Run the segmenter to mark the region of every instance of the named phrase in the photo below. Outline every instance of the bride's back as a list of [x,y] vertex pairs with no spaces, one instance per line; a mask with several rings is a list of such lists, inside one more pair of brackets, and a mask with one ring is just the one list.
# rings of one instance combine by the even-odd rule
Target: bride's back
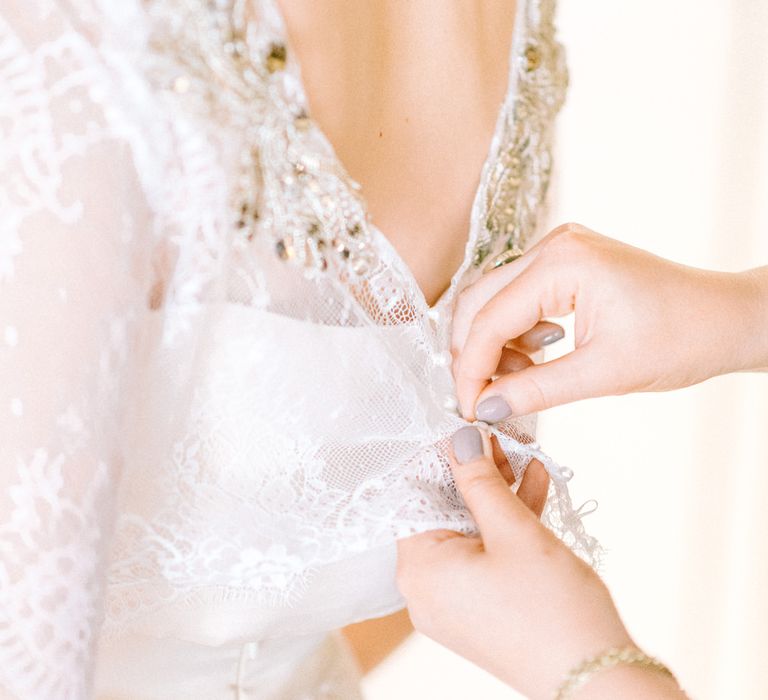
[[508,59],[515,15],[514,0],[450,3],[439,0],[424,0],[415,3],[393,0],[352,3],[341,0],[279,0],[292,48],[299,62],[313,117],[327,136],[352,177],[360,183],[373,220],[410,266],[430,305],[445,288],[463,258],[472,201],[508,81]]

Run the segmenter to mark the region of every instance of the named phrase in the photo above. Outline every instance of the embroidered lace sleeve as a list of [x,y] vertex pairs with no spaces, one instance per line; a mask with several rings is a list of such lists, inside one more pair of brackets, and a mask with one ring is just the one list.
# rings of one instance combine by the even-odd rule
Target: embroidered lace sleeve
[[121,415],[129,369],[136,310],[142,299],[146,223],[149,217],[126,145],[112,125],[105,101],[107,84],[84,33],[69,30],[67,18],[44,2],[5,2],[0,13],[0,351],[0,696],[43,699],[85,698],[92,664],[92,649],[99,622],[105,551],[111,528],[111,504],[120,478],[122,454]]

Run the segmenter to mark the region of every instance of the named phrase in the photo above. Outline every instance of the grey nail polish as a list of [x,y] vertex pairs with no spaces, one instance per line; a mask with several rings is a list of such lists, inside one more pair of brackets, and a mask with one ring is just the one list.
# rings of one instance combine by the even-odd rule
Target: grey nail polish
[[476,460],[483,456],[483,446],[481,433],[477,427],[469,425],[461,428],[454,433],[452,437],[452,444],[455,457],[460,464]]
[[565,337],[565,330],[560,326],[552,322],[542,321],[518,338],[518,342],[523,346],[531,350],[537,350],[560,340]]
[[539,342],[541,346],[546,346],[558,341],[562,339],[565,334],[563,328],[557,328],[548,333],[541,338]]
[[511,415],[512,410],[502,396],[492,396],[485,399],[478,404],[476,408],[476,417],[480,420],[490,423],[499,421]]

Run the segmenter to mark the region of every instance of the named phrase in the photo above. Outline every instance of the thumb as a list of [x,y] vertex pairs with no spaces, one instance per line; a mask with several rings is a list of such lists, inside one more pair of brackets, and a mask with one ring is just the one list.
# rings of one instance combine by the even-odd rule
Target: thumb
[[451,458],[452,473],[458,490],[479,527],[482,538],[486,545],[494,546],[494,542],[507,542],[514,536],[516,523],[526,519],[532,519],[538,523],[536,517],[510,489],[500,472],[493,458],[491,442],[487,430],[475,425],[468,425],[457,430],[452,437],[453,454]]
[[563,357],[506,374],[489,383],[478,396],[475,403],[475,414],[480,421],[496,422],[512,416],[523,416],[555,406],[599,395],[599,387],[595,385],[596,379],[588,361],[589,346],[584,345]]

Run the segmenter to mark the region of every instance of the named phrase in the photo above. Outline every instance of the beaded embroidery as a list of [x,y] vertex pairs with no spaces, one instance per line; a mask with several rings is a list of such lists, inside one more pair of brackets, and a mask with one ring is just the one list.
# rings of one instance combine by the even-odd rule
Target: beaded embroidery
[[211,112],[220,122],[234,124],[243,136],[239,177],[233,189],[233,227],[249,240],[262,231],[281,231],[274,242],[274,251],[280,259],[324,272],[330,263],[359,275],[367,270],[373,258],[358,184],[345,181],[341,165],[318,147],[301,91],[285,70],[290,58],[280,36],[279,19],[270,15],[270,7],[262,4],[258,23],[249,20],[246,3],[241,0],[222,2],[214,0],[158,0],[150,6],[161,28],[156,32],[153,47],[166,61],[164,71],[181,70],[184,74],[160,81],[189,101],[191,108]]
[[[378,256],[359,184],[349,176],[310,117],[299,76],[286,70],[292,58],[286,48],[281,17],[270,1],[260,3],[258,22],[250,21],[245,0],[157,0],[154,7],[167,5],[174,16],[169,34],[156,45],[162,51],[172,50],[186,73],[168,82],[174,92],[188,95],[194,83],[209,108],[237,120],[245,135],[239,177],[233,198],[234,226],[248,241],[261,231],[275,232],[274,251],[281,260],[323,272],[330,266],[358,277],[375,268]],[[562,103],[568,80],[562,49],[554,37],[554,0],[529,1],[522,29],[522,45],[512,57],[516,89],[503,107],[501,138],[481,188],[481,228],[473,244],[472,264],[477,267],[496,249],[523,248],[536,226],[537,212],[545,196],[551,171],[550,138],[551,124]]]
[[525,248],[527,241],[535,231],[538,212],[547,192],[551,170],[551,135],[554,118],[563,104],[568,84],[568,76],[563,47],[555,38],[554,16],[556,0],[539,0],[530,4],[526,19],[525,48],[515,59],[517,86],[512,109],[506,112],[500,152],[486,185],[484,232],[476,241],[473,264],[478,267],[495,248],[500,238],[502,249]]

